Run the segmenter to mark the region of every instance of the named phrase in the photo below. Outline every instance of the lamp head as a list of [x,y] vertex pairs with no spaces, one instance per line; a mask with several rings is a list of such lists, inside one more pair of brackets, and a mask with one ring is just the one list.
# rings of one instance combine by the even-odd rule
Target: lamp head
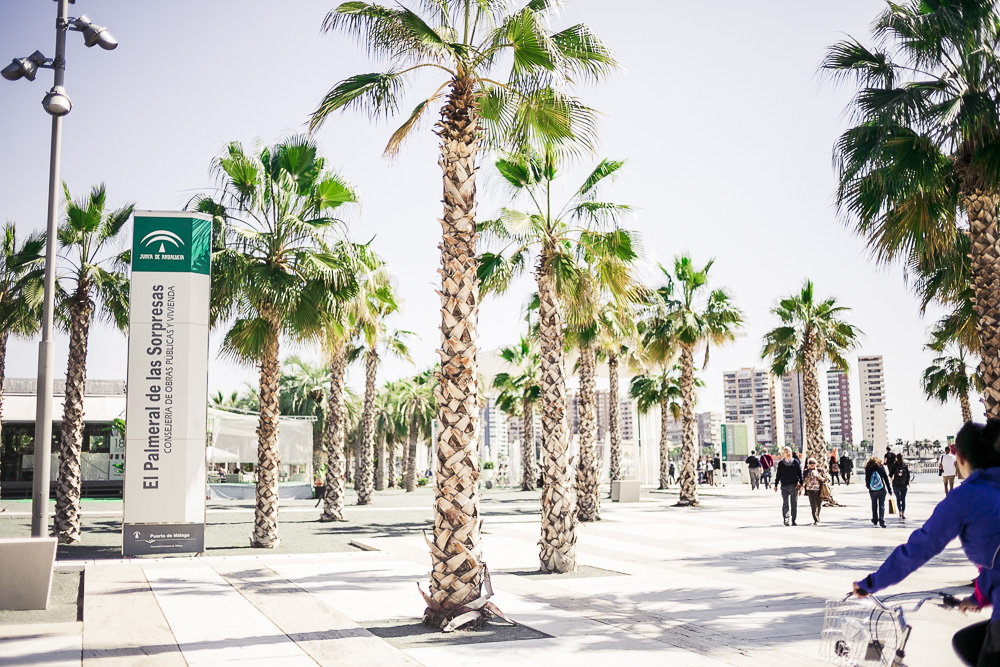
[[114,50],[118,45],[118,43],[106,28],[92,23],[86,14],[73,20],[73,25],[75,29],[83,34],[84,42],[87,47],[99,46],[105,50]]
[[47,60],[40,51],[36,51],[26,58],[18,58],[12,59],[11,63],[5,67],[0,71],[0,75],[5,79],[12,81],[17,80],[23,77],[30,81],[34,81],[38,67],[46,64]]
[[72,104],[70,99],[62,86],[54,86],[46,95],[43,99],[42,104],[46,112],[53,116],[58,117],[64,116],[70,112],[72,108]]

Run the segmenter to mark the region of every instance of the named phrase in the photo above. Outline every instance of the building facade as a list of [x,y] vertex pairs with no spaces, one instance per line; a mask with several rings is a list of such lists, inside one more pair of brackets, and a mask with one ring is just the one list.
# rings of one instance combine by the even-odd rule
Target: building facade
[[798,451],[803,451],[805,427],[803,379],[801,373],[796,371],[789,374],[784,375],[781,380],[783,409],[784,443],[791,446]]
[[741,423],[748,419],[752,419],[755,426],[755,442],[762,446],[769,446],[776,443],[777,435],[777,422],[774,378],[767,369],[744,368],[737,371],[728,371],[723,374],[724,386],[724,418],[726,422]]
[[830,444],[835,446],[854,442],[851,412],[849,381],[848,374],[836,368],[832,368],[827,371],[827,387],[829,411],[830,433]]
[[862,431],[863,437],[870,445],[877,445],[883,448],[875,451],[883,451],[888,438],[885,415],[886,405],[886,396],[883,359],[882,355],[858,356],[858,374],[861,402]]

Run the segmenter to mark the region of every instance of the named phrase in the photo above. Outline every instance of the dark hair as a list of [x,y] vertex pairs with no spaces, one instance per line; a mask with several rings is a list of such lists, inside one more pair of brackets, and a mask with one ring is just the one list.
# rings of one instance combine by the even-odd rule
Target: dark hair
[[957,434],[955,444],[958,451],[973,469],[983,469],[995,467],[1000,467],[1000,449],[997,444],[1000,439],[1000,420],[990,419],[984,424],[968,421]]

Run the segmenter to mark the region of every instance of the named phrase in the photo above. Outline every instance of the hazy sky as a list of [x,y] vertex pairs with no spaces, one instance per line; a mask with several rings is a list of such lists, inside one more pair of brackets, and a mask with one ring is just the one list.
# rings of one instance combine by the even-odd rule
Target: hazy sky
[[[697,410],[722,410],[722,371],[759,365],[760,335],[776,324],[769,311],[777,298],[797,291],[806,276],[814,281],[819,296],[833,295],[852,310],[849,320],[866,332],[860,353],[885,355],[890,438],[943,438],[960,426],[959,406],[926,403],[919,388],[920,374],[933,357],[922,348],[937,310],[922,319],[898,269],[878,268],[833,209],[832,143],[847,126],[843,113],[850,91],[833,89],[816,71],[826,46],[848,33],[866,39],[869,24],[885,4],[877,0],[714,2],[570,0],[555,26],[586,22],[615,49],[625,70],[611,81],[579,92],[603,114],[599,155],[566,169],[568,187],[574,185],[600,156],[627,160],[627,169],[604,196],[637,208],[627,226],[641,232],[651,266],[686,251],[699,263],[714,258],[712,285],[727,287],[747,316],[746,337],[712,352]],[[63,178],[76,197],[103,180],[113,203],[136,202],[141,209],[173,210],[210,185],[209,164],[228,140],[273,142],[303,130],[308,116],[332,84],[349,75],[377,70],[351,39],[318,31],[331,3],[315,1],[216,0],[162,3],[80,0],[69,9],[109,28],[122,45],[114,52],[85,48],[79,35],[69,34],[66,87],[75,107],[64,123]],[[434,363],[439,336],[438,253],[441,183],[436,142],[427,124],[391,162],[381,152],[395,125],[370,122],[361,114],[332,117],[317,137],[329,162],[358,188],[363,203],[348,215],[355,239],[371,239],[395,272],[405,308],[393,325],[419,334],[413,350],[419,367]],[[39,104],[51,81],[51,71],[40,71],[35,83],[0,81],[0,114],[4,137],[0,162],[0,218],[16,221],[22,230],[45,227],[50,120]],[[36,50],[53,56],[55,3],[39,0],[0,1],[0,61]],[[479,315],[482,349],[513,343],[519,333],[519,310],[530,283],[508,296],[485,302]],[[127,361],[123,336],[99,325],[91,337],[87,375],[96,378],[124,378]],[[10,344],[6,372],[9,377],[35,376],[38,345],[33,341]],[[216,359],[213,347],[209,386],[229,392],[257,374]],[[482,160],[479,214],[487,217],[504,203],[490,184],[492,167]],[[417,81],[402,108],[408,110],[437,86],[432,77]],[[381,376],[389,379],[412,372],[408,364],[388,361]],[[860,440],[859,389],[851,377],[856,440]],[[57,365],[65,369],[67,338],[59,338]]]

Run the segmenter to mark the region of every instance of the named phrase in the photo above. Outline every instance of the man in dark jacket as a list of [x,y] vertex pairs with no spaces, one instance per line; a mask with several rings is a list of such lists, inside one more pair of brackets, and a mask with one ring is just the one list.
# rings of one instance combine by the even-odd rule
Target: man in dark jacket
[[779,460],[775,468],[774,486],[776,493],[780,487],[782,498],[782,510],[784,525],[788,526],[791,519],[791,525],[796,525],[797,511],[797,499],[799,490],[803,482],[803,476],[801,466],[798,459],[793,458],[791,448],[787,446],[782,449],[783,458]]
[[759,459],[761,466],[761,480],[767,489],[770,489],[774,461],[772,456],[766,450],[760,455]]
[[845,484],[850,484],[850,480],[853,469],[853,462],[851,458],[847,456],[846,452],[841,455],[839,462],[840,472],[842,479]]
[[760,461],[753,451],[749,456],[746,457],[745,462],[747,466],[752,490],[759,489],[761,473],[761,466]]

